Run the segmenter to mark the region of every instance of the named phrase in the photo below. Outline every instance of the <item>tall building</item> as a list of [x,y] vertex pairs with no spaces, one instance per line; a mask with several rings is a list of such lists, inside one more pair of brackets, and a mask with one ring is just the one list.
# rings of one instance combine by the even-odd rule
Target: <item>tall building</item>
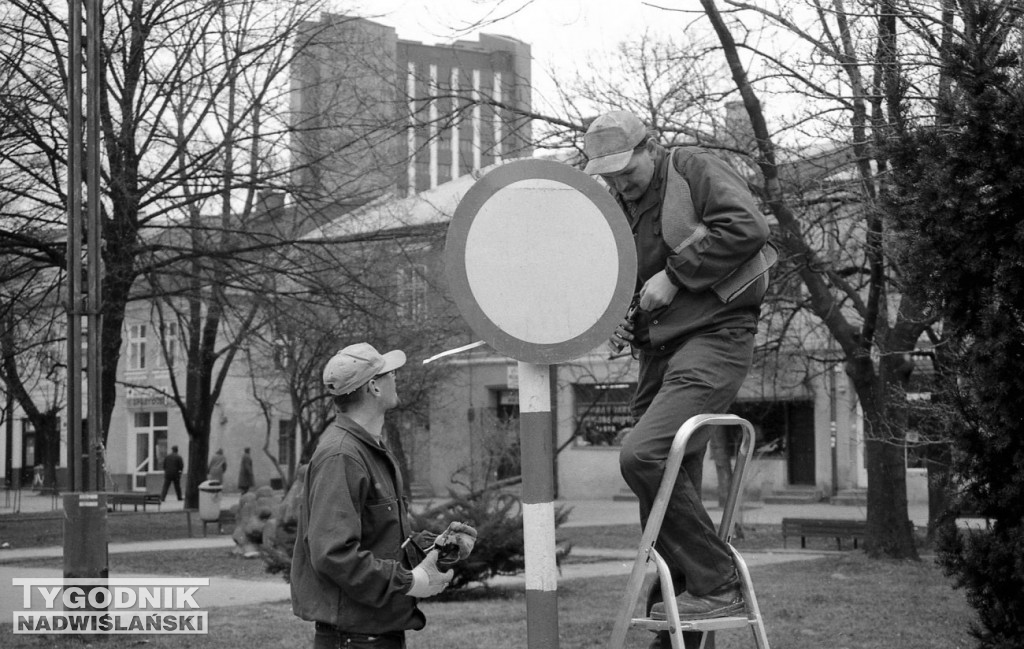
[[297,185],[320,197],[331,210],[347,211],[388,192],[401,197],[432,188],[501,160],[532,155],[530,120],[522,116],[531,109],[531,60],[530,45],[506,36],[483,34],[476,40],[433,45],[398,38],[395,29],[369,20],[325,13],[319,22],[304,25],[303,43],[292,69],[293,152],[302,167],[294,179]]

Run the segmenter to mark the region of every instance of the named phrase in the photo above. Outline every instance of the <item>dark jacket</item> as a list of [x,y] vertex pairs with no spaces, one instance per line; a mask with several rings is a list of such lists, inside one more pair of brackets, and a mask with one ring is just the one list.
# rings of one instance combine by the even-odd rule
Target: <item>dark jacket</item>
[[339,414],[338,420],[323,434],[310,461],[300,505],[296,540],[291,570],[292,611],[302,619],[327,623],[349,632],[372,634],[423,628],[426,619],[416,605],[417,600],[406,594],[412,586],[411,559],[400,546],[410,534],[400,472],[392,455],[353,420]]
[[182,474],[184,467],[183,460],[181,456],[173,452],[165,457],[163,465],[165,476],[172,477],[178,477]]
[[[769,231],[767,221],[758,209],[745,181],[726,163],[712,152],[700,148],[684,147],[670,151],[657,147],[655,174],[645,194],[635,203],[628,203],[612,192],[625,213],[634,234],[638,257],[638,291],[649,278],[663,269],[679,290],[672,303],[651,312],[638,312],[634,333],[636,347],[646,353],[657,355],[671,353],[688,337],[696,333],[725,328],[743,328],[756,330],[764,286],[753,285],[729,303],[723,303],[710,287],[758,253],[768,240]],[[709,236],[677,253],[673,253],[661,236],[661,212],[669,163],[687,180],[697,216],[709,231]]]
[[242,456],[240,466],[238,481],[238,489],[250,489],[254,484],[254,475],[251,455],[247,453]]

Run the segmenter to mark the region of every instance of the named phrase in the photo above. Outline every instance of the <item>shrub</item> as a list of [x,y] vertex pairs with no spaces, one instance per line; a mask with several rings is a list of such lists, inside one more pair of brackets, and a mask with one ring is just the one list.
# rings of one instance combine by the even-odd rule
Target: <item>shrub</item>
[[[473,526],[477,530],[478,536],[472,554],[465,560],[455,565],[453,579],[446,592],[454,591],[476,582],[483,582],[497,575],[512,575],[521,572],[525,567],[523,521],[522,506],[519,496],[493,489],[467,495],[450,491],[451,500],[443,506],[433,508],[422,513],[412,514],[414,530],[432,532],[439,534],[447,528],[450,522],[457,521]],[[560,506],[555,509],[554,523],[556,528],[569,518],[571,508]]]
[[282,501],[273,511],[271,517],[266,521],[263,529],[262,540],[259,550],[267,572],[272,573],[280,573],[286,581],[290,580],[290,568],[297,532],[299,504],[302,494],[308,464],[303,464],[299,468],[292,484]]

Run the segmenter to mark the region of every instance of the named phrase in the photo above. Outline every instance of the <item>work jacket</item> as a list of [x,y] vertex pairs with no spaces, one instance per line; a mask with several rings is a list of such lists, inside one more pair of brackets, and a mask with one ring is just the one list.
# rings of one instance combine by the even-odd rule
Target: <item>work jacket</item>
[[409,534],[406,504],[404,500],[401,475],[394,457],[364,429],[350,418],[340,415],[335,423],[323,433],[309,464],[298,517],[297,534],[291,569],[291,588],[293,612],[302,619],[330,624],[346,632],[372,634],[424,628],[426,618],[416,606],[417,600],[407,595],[412,585],[411,558],[401,546]]
[[[649,312],[638,311],[634,329],[634,345],[642,352],[657,355],[672,353],[690,335],[725,328],[756,329],[762,300],[766,290],[766,281],[754,283],[728,301],[724,301],[712,288],[759,253],[767,243],[769,232],[767,221],[757,207],[745,181],[723,160],[708,150],[692,147],[680,147],[671,151],[659,146],[655,149],[655,171],[650,185],[637,202],[627,202],[613,190],[612,194],[625,212],[634,236],[638,259],[638,291],[649,278],[663,270],[679,290],[671,303]],[[707,232],[689,245],[672,251],[661,232],[667,182],[687,182],[695,214]],[[674,164],[676,173],[669,173],[669,164]]]

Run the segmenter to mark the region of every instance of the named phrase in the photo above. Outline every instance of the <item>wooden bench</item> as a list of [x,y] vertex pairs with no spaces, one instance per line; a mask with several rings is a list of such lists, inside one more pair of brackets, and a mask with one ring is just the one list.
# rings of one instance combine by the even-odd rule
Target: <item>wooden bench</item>
[[123,511],[124,506],[129,505],[133,506],[135,512],[141,506],[145,512],[149,505],[155,505],[159,509],[162,503],[160,495],[155,493],[137,492],[102,492],[106,499],[107,507],[108,511]]
[[806,548],[806,538],[813,537],[835,538],[837,543],[837,549],[842,550],[841,542],[843,538],[853,538],[853,548],[858,548],[858,541],[866,537],[866,521],[845,519],[824,519],[782,518],[782,531],[784,546],[786,546],[786,539],[791,536],[799,536],[801,540],[801,548]]

